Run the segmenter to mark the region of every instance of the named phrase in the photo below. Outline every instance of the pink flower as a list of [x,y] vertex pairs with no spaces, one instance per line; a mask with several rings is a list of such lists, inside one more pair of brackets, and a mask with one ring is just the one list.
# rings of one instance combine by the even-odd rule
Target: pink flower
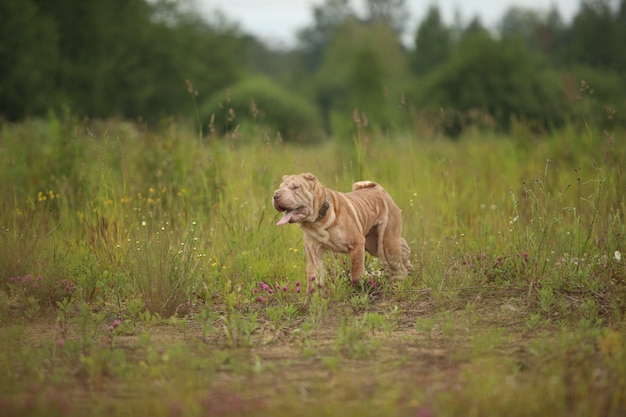
[[107,328],[109,331],[113,331],[114,330],[121,325],[122,321],[119,319],[117,319],[113,321]]

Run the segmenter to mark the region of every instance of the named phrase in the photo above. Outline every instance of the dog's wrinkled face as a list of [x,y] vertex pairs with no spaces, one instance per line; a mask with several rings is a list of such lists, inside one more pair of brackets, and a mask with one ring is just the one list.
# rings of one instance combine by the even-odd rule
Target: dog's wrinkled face
[[315,175],[308,174],[290,175],[283,176],[283,181],[275,192],[273,198],[273,204],[275,209],[285,213],[277,224],[279,226],[289,223],[299,223],[312,216],[316,199],[317,198],[315,193],[318,183]]

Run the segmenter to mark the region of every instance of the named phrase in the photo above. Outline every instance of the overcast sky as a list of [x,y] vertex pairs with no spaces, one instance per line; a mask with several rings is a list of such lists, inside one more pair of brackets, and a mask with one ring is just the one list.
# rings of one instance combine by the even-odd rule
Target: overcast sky
[[[275,45],[294,46],[296,30],[312,25],[312,6],[323,4],[325,0],[194,0],[200,13],[210,16],[214,10],[219,9],[232,21],[237,22],[242,30]],[[569,21],[579,8],[580,0],[406,0],[409,9],[410,19],[407,27],[409,34],[413,33],[431,4],[438,5],[445,21],[451,24],[457,11],[464,20],[468,21],[477,14],[486,27],[494,28],[507,9],[513,5],[543,11],[549,10],[552,5],[556,5],[564,21]],[[352,7],[359,13],[363,12],[366,0],[351,0]]]

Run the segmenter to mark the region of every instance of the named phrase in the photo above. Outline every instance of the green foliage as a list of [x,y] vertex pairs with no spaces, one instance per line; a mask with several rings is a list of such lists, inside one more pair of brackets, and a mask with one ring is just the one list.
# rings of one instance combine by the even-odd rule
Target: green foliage
[[[413,35],[415,49],[405,48],[400,35],[408,17],[404,0],[371,0],[366,3],[366,17],[358,17],[347,0],[330,0],[313,7],[313,25],[299,31],[299,44],[292,50],[274,50],[242,32],[221,13],[206,17],[176,0],[146,1],[6,0],[0,6],[3,24],[0,30],[0,60],[11,63],[0,68],[0,120],[15,121],[30,117],[43,117],[51,111],[64,115],[70,108],[75,116],[93,119],[115,117],[138,120],[151,126],[168,125],[171,116],[193,119],[198,134],[220,135],[238,129],[273,138],[278,130],[285,139],[300,143],[315,143],[328,134],[343,140],[354,134],[353,115],[356,108],[374,130],[386,134],[395,129],[434,129],[426,134],[455,136],[471,128],[511,130],[518,121],[530,124],[536,133],[583,121],[607,128],[606,117],[617,123],[624,121],[623,74],[626,58],[621,44],[625,34],[626,3],[613,4],[606,0],[582,2],[572,22],[564,22],[555,6],[548,13],[512,6],[499,21],[499,34],[488,33],[476,16],[466,25],[458,20],[450,27],[441,20],[439,8],[432,5]],[[577,103],[582,80],[597,94],[593,109]],[[236,108],[217,106],[229,85]],[[251,104],[250,92],[270,102]],[[259,78],[259,73],[272,77],[272,81]],[[202,114],[197,113],[197,103],[203,103]]]
[[323,63],[316,76],[318,100],[331,126],[332,133],[342,138],[346,132],[340,125],[351,124],[355,108],[367,116],[369,123],[381,130],[386,131],[401,124],[402,112],[398,111],[408,74],[406,59],[396,33],[386,25],[380,24],[367,25],[354,19],[347,19],[338,29],[326,52]]
[[448,60],[452,51],[452,34],[450,29],[444,25],[440,15],[439,8],[433,5],[429,9],[427,14],[420,24],[415,35],[415,50],[412,55],[412,68],[418,74],[426,74]]
[[[465,40],[454,57],[429,79],[422,92],[421,103],[438,108],[450,109],[466,113],[472,111],[481,111],[493,116],[500,127],[509,128],[512,118],[518,118],[545,127],[560,125],[564,122],[569,109],[566,107],[563,88],[556,73],[548,68],[520,42],[513,39],[494,40],[487,32],[480,32]],[[463,128],[463,121],[455,123],[457,132]]]
[[621,41],[626,35],[626,26],[624,25],[626,13],[626,3],[622,0],[618,10],[607,0],[597,0],[581,2],[581,8],[568,31],[569,43],[565,49],[565,53],[567,62],[575,62],[595,67],[602,70],[626,71],[626,55],[624,55]]
[[575,102],[574,109],[575,119],[581,128],[586,128],[584,124],[610,129],[614,126],[623,124],[626,120],[626,98],[613,92],[626,89],[626,78],[614,71],[598,69],[586,66],[572,67],[566,79],[568,94]]
[[210,134],[215,135],[230,134],[236,137],[235,132],[242,131],[256,136],[273,138],[278,135],[287,141],[304,144],[320,142],[325,137],[321,128],[321,120],[314,105],[304,98],[286,89],[270,79],[265,77],[248,78],[228,89],[225,97],[223,93],[217,93],[201,106],[202,121],[209,124],[208,128]]
[[53,18],[42,13],[33,0],[5,0],[0,5],[0,14],[3,18],[3,22],[0,26],[0,62],[7,63],[0,66],[0,118],[4,117],[13,120],[36,114],[41,114],[48,110],[50,103],[58,93],[55,89],[55,80],[59,58],[57,48],[58,36]]
[[[43,115],[47,110],[68,106],[81,116],[141,118],[155,124],[162,115],[169,115],[191,108],[185,90],[185,79],[192,80],[200,92],[208,95],[238,78],[240,63],[246,62],[248,43],[228,25],[205,22],[193,13],[184,11],[170,1],[147,2],[143,0],[115,1],[69,1],[11,0],[2,4],[0,11],[6,24],[0,30],[0,59],[14,64],[0,69],[0,115],[11,120]],[[211,62],[212,70],[206,71],[207,62]]]
[[311,27],[307,27],[300,30],[297,35],[299,42],[299,46],[302,56],[302,61],[304,69],[307,73],[314,73],[318,69],[322,62],[324,53],[335,33],[337,29],[345,19],[355,14],[349,6],[349,0],[326,0],[323,5],[313,6],[313,17],[314,23]]

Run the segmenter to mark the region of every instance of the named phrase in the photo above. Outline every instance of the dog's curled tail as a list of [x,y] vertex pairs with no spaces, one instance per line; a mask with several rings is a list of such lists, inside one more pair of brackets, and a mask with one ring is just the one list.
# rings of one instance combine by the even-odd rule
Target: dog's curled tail
[[353,183],[352,187],[352,191],[368,188],[382,187],[378,184],[374,182],[370,181],[361,181]]

